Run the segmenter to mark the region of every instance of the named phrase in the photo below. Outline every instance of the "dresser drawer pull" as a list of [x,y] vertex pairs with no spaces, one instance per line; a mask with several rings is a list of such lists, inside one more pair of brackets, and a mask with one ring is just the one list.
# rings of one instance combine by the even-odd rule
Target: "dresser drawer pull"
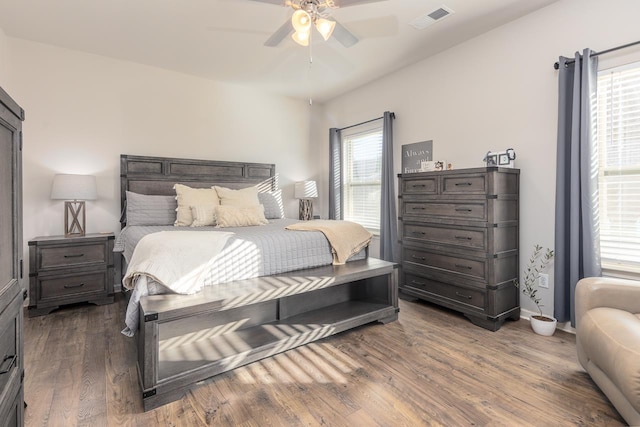
[[424,184],[414,184],[413,183],[412,188],[422,187],[426,187],[426,185]]
[[425,282],[415,281],[417,280],[413,280],[412,279],[411,284],[423,286],[427,284]]
[[468,269],[469,270],[473,269],[471,268],[473,267],[459,264],[455,264],[455,267]]
[[455,183],[455,186],[470,186],[473,184],[469,182],[465,182],[463,183]]
[[17,359],[17,355],[15,354],[10,356],[6,355],[4,357],[2,363],[2,365],[4,365],[6,361],[10,360],[9,364],[7,368],[0,371],[0,375],[10,372]]
[[472,240],[472,238],[467,236],[455,236],[455,239],[464,240]]
[[424,210],[427,208],[423,207],[412,207],[413,210]]
[[461,293],[456,291],[455,295],[463,298],[470,299],[468,300],[472,299],[472,296],[461,294]]
[[467,209],[460,208],[456,208],[455,211],[458,212],[472,212],[472,209],[465,208]]
[[84,254],[78,254],[74,255],[64,255],[64,258],[79,258],[84,256]]
[[79,283],[81,284],[73,285],[64,285],[64,288],[67,289],[79,288],[84,286],[86,284],[82,283]]
[[414,259],[419,259],[417,260],[425,261],[426,259],[425,257],[421,257],[414,255],[410,256]]
[[418,231],[414,231],[413,234],[420,235],[426,235],[426,232]]

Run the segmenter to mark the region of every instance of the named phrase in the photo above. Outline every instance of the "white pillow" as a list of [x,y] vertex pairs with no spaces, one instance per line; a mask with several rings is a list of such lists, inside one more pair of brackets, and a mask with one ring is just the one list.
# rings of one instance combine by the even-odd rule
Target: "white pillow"
[[191,206],[191,210],[193,221],[190,226],[193,227],[212,226],[216,224],[215,217],[215,211],[216,207],[212,206]]
[[208,188],[193,188],[180,184],[175,184],[173,188],[176,192],[176,199],[178,204],[176,220],[174,224],[176,226],[190,226],[193,221],[191,206],[207,206],[213,208],[219,205],[219,202],[217,194],[215,190]]
[[257,206],[249,207],[240,207],[225,205],[216,206],[216,217],[217,227],[237,227],[263,225],[268,223],[268,221],[264,215],[264,206],[258,204]]
[[239,207],[254,207],[260,205],[258,197],[258,187],[248,187],[243,189],[235,190],[223,187],[214,186],[215,191],[216,191],[221,205],[225,205]]

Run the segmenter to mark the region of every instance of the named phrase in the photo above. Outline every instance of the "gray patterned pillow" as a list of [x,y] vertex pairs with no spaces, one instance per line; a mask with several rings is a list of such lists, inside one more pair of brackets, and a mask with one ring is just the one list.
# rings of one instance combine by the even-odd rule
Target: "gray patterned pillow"
[[126,191],[126,221],[127,225],[173,225],[176,219],[176,214],[177,202],[173,196],[147,195]]
[[264,214],[267,219],[277,219],[284,218],[284,214],[282,197],[281,190],[278,190],[273,192],[268,192],[258,193],[258,197],[259,201],[264,207]]

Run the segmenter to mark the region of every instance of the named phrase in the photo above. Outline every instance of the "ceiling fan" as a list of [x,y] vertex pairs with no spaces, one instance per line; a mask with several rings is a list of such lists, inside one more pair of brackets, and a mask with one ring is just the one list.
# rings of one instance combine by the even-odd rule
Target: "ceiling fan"
[[288,20],[274,33],[267,40],[264,45],[270,47],[274,47],[280,44],[289,34],[295,42],[303,46],[308,46],[313,26],[326,41],[332,36],[345,47],[351,47],[359,41],[357,37],[334,19],[328,19],[333,9],[380,1],[384,0],[283,0],[251,0],[267,3],[291,7],[294,11],[292,18]]

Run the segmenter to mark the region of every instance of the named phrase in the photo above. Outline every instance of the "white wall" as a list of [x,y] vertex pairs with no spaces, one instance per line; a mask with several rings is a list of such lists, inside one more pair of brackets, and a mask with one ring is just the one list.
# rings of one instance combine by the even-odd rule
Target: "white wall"
[[9,75],[9,56],[7,38],[2,28],[0,26],[0,85],[5,91],[9,91],[8,83]]
[[[401,145],[430,139],[434,140],[434,159],[450,161],[456,169],[484,166],[481,160],[486,152],[514,148],[517,154],[516,166],[521,169],[521,194],[520,265],[524,267],[535,243],[554,248],[554,225],[557,106],[557,72],[551,67],[560,55],[572,56],[575,51],[588,47],[595,50],[602,50],[639,40],[637,18],[640,14],[640,2],[633,0],[562,0],[541,10],[337,98],[325,104],[325,128],[341,127],[380,116],[384,110],[394,111],[397,117],[394,126],[396,172],[400,172]],[[640,60],[640,47],[603,57],[603,64],[614,61],[622,55]],[[553,288],[543,291],[544,311],[550,315],[553,310]],[[522,307],[533,311],[534,305],[523,297]],[[328,180],[328,166],[324,166],[323,180]],[[325,153],[328,157],[328,140],[324,138]],[[324,201],[328,200],[326,187],[322,196]]]
[[9,38],[11,53],[12,96],[27,111],[24,126],[24,221],[25,255],[27,240],[40,235],[58,235],[63,233],[63,202],[49,199],[52,179],[55,173],[93,174],[97,176],[99,201],[87,202],[87,232],[119,231],[119,154],[127,154],[275,163],[286,200],[286,216],[297,217],[297,201],[293,200],[293,182],[319,176],[319,166],[312,161],[314,148],[310,143],[311,126],[308,106],[306,102],[260,92],[246,87],[219,83],[160,69],[16,39]]

